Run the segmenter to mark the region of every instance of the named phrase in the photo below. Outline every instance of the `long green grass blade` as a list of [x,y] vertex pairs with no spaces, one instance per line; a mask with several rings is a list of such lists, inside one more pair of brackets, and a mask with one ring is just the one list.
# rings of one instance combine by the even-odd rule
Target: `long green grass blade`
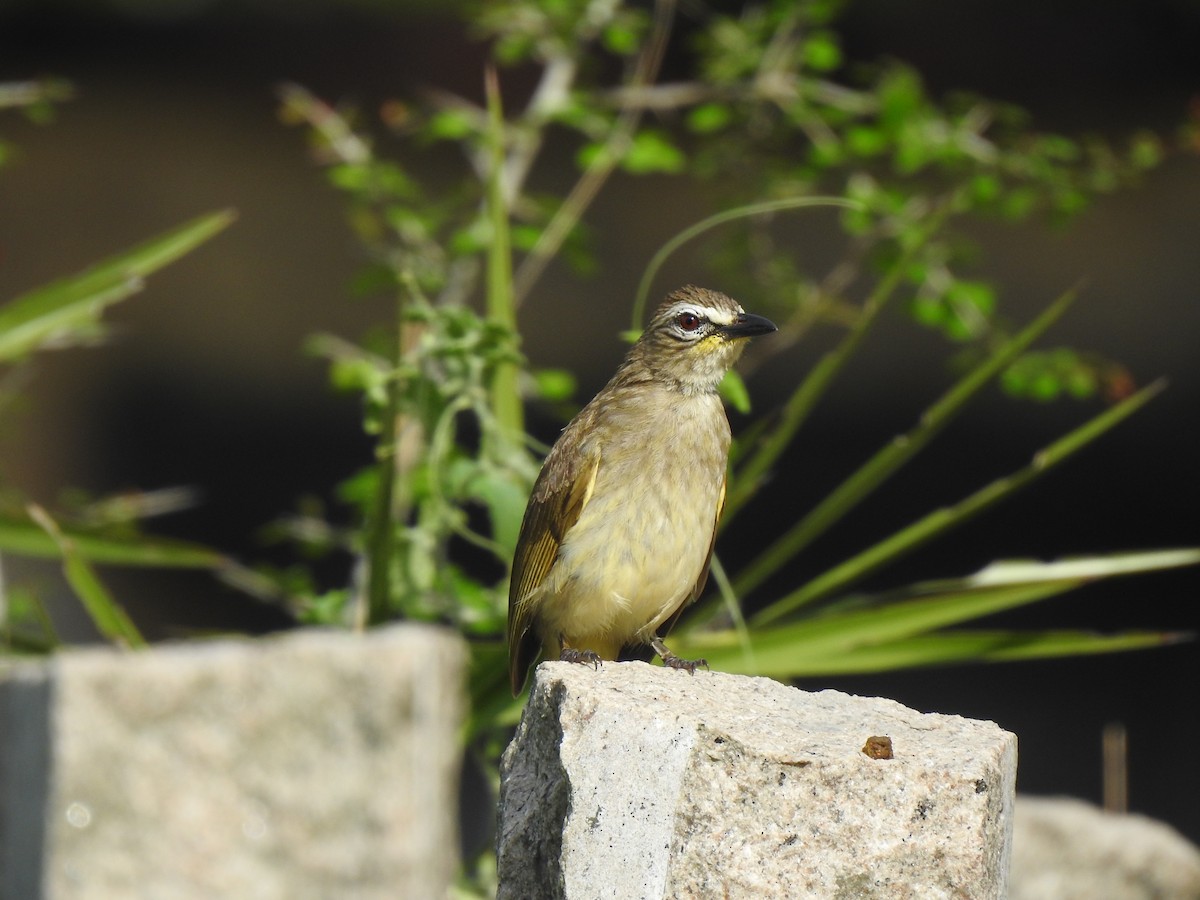
[[[865,671],[868,659],[871,666],[916,665],[978,657],[1001,659],[1091,651],[1088,647],[1124,649],[1145,645],[1151,637],[1130,638],[1127,648],[1110,643],[1118,639],[1085,639],[1060,631],[1057,644],[1044,635],[1037,644],[963,642],[959,658],[946,648],[921,658],[921,646],[953,648],[948,636],[942,644],[923,644],[917,639],[986,615],[1036,602],[1101,579],[1200,564],[1200,548],[1185,548],[1065,559],[1049,562],[1022,560],[996,562],[967,577],[923,582],[880,595],[849,598],[801,621],[772,626],[751,626],[750,633],[754,662],[748,660],[741,633],[729,627],[716,632],[686,631],[674,641],[678,652],[703,656],[721,670],[795,675],[818,671]],[[1181,636],[1157,634],[1157,643]]]
[[[140,537],[125,539],[104,537],[60,529],[61,535],[71,543],[76,554],[86,560],[96,563],[137,567],[192,568],[217,568],[225,562],[225,557],[213,549],[193,543],[156,538]],[[28,520],[0,517],[0,551],[20,556],[40,558],[61,558],[60,544],[41,527]]]
[[1030,583],[1047,580],[1068,579],[1094,580],[1200,564],[1200,548],[1179,548],[1150,551],[1142,551],[1060,559],[1050,562],[1035,560],[1003,560],[994,562],[967,578],[941,582],[929,582],[919,586],[928,591],[942,590],[948,587],[987,587]]
[[897,436],[844,481],[804,517],[773,542],[741,571],[734,581],[734,590],[738,596],[744,596],[759,586],[787,562],[856,506],[926,446],[982,388],[1007,367],[1059,318],[1075,299],[1078,291],[1072,290],[1063,294],[1019,334],[1007,341],[986,360],[960,380],[922,414],[917,425],[905,434]]
[[716,670],[788,678],[871,673],[929,666],[970,663],[1017,661],[1119,652],[1159,647],[1192,638],[1190,634],[1134,630],[1110,635],[1068,630],[1043,632],[953,630],[939,633],[918,635],[874,646],[866,646],[829,656],[807,656],[779,653],[766,660],[757,659],[754,669],[745,668],[741,654],[728,650],[708,651],[710,665]]
[[767,628],[752,627],[750,632],[756,657],[761,659],[774,653],[801,650],[807,654],[830,655],[847,652],[860,646],[877,644],[934,630],[1031,603],[1074,589],[1082,584],[1082,580],[1056,580],[1051,581],[983,588],[966,587],[933,595],[876,604],[835,614],[821,615],[801,621]]
[[853,327],[835,349],[821,358],[787,401],[775,426],[767,432],[734,472],[730,481],[721,527],[726,527],[755,493],[768,473],[791,442],[833,380],[857,350],[904,277],[909,262],[941,226],[948,214],[948,209],[943,209],[930,217],[920,232],[867,298]]
[[827,571],[766,607],[751,619],[752,625],[759,626],[775,621],[805,605],[828,596],[910,552],[949,529],[959,525],[1013,494],[1118,424],[1146,404],[1166,386],[1164,380],[1152,384],[1086,423],[1037,453],[1026,467],[1006,477],[996,480],[953,506],[936,510],[898,532]]
[[29,509],[30,517],[41,526],[57,545],[63,560],[63,570],[68,582],[78,597],[95,626],[104,637],[117,644],[133,649],[145,647],[147,643],[123,609],[113,598],[95,573],[91,566],[77,551],[73,541],[62,533],[56,524],[44,510],[32,505]]
[[61,643],[57,631],[41,597],[21,588],[7,587],[0,595],[0,652],[41,654],[50,652]]
[[58,643],[47,639],[42,635],[32,633],[24,629],[15,628],[7,631],[0,631],[0,662],[7,656],[24,655],[39,656],[51,653],[57,647]]
[[983,661],[1013,661],[1104,653],[1167,646],[1193,640],[1195,635],[1187,632],[1162,632],[1137,630],[1112,634],[1100,634],[1083,631],[1057,631],[1026,633],[1015,632],[1008,640],[997,640],[993,648],[982,655]]
[[229,225],[235,216],[231,211],[221,211],[198,218],[82,272],[20,296],[0,308],[0,362],[16,361],[47,345],[68,343],[95,337],[103,309],[140,290],[144,277],[179,258]]

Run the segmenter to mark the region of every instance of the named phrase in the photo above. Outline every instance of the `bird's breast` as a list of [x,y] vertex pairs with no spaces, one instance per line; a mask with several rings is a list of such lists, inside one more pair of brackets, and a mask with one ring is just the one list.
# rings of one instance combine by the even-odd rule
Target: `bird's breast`
[[730,433],[723,409],[715,396],[675,398],[669,403],[641,402],[636,410],[613,404],[593,429],[600,462],[593,491],[577,522],[566,535],[548,579],[548,613],[559,632],[582,643],[584,635],[602,633],[627,642],[635,637],[644,640],[688,597],[707,563],[725,476]]

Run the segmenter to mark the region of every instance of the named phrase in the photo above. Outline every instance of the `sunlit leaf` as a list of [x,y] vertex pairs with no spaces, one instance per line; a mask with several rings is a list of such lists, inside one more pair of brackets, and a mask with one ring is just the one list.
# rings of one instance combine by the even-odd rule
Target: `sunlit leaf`
[[44,510],[36,506],[30,506],[29,514],[54,542],[63,560],[63,571],[68,582],[99,632],[112,642],[132,649],[146,647],[146,641],[123,609],[113,598],[87,561],[79,552],[73,541],[61,532],[56,524]]
[[729,406],[744,415],[749,414],[751,407],[750,395],[744,381],[736,371],[730,370],[726,374],[719,386],[720,395]]
[[[877,645],[861,647],[828,655],[779,652],[769,656],[754,654],[752,665],[746,665],[744,655],[734,649],[704,650],[712,667],[716,670],[787,678],[875,673],[910,668],[954,664],[1017,661],[1119,652],[1159,647],[1190,639],[1191,635],[1170,632],[1134,631],[1106,634],[1070,630],[1056,631],[1012,631],[953,630],[919,635]],[[679,644],[681,652],[689,654],[702,650]]]
[[181,257],[229,225],[235,216],[229,210],[206,215],[103,262],[77,275],[63,279],[25,294],[0,307],[0,362],[16,361],[44,347],[65,345],[95,338],[101,314],[106,308],[140,290],[146,276]]
[[[939,630],[1046,599],[1101,579],[1200,564],[1200,547],[1057,560],[1050,562],[1019,560],[998,561],[967,577],[919,583],[879,595],[850,597],[806,617],[783,624],[752,624],[746,633],[727,628],[718,631],[684,630],[674,640],[676,652],[705,657],[717,669],[775,675],[779,677],[883,670],[889,668],[975,660],[1012,659],[1139,648],[1179,639],[1178,635],[1144,632],[1107,636],[1070,632],[943,632]],[[748,636],[750,653],[741,645]]]
[[[113,538],[77,532],[66,529],[60,531],[61,536],[71,542],[75,555],[95,563],[140,567],[188,568],[214,568],[223,564],[225,558],[215,550],[194,543],[147,537]],[[29,520],[0,516],[0,552],[21,556],[44,558],[61,558],[61,544],[43,529]]]

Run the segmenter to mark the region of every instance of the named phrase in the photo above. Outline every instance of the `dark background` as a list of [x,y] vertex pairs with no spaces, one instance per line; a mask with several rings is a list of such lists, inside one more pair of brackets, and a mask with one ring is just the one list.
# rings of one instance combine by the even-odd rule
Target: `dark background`
[[[50,504],[66,484],[99,492],[187,484],[201,489],[202,505],[154,524],[157,531],[211,543],[250,559],[260,554],[256,530],[305,493],[323,494],[369,458],[355,402],[329,392],[323,366],[299,352],[304,337],[321,329],[355,337],[389,310],[349,298],[348,283],[364,258],[342,219],[341,202],[306,156],[303,134],[278,122],[272,88],[285,78],[371,110],[384,99],[436,84],[477,97],[483,55],[452,18],[400,3],[18,2],[0,2],[0,81],[52,74],[73,80],[79,93],[47,128],[6,116],[0,135],[20,147],[21,160],[0,172],[0,297],[7,299],[210,209],[235,206],[240,221],[218,239],[152,279],[147,292],[113,310],[119,333],[115,346],[46,356],[20,415],[0,422],[0,470],[6,483]],[[1124,361],[1140,384],[1169,375],[1171,389],[1133,420],[1008,504],[891,569],[879,584],[970,573],[993,559],[1200,545],[1197,478],[1200,305],[1200,159],[1178,153],[1138,188],[1101,199],[1070,231],[980,224],[972,230],[987,254],[979,273],[1000,283],[1005,312],[1023,322],[1082,276],[1089,281],[1083,299],[1046,341],[1092,349]],[[1171,134],[1200,94],[1200,6],[1190,2],[870,2],[855,3],[840,26],[849,59],[895,56],[917,65],[935,94],[961,87],[1025,106],[1040,129],[1120,136],[1141,126]],[[1020,789],[1099,799],[1101,729],[1111,721],[1128,726],[1132,806],[1200,840],[1200,770],[1191,763],[1200,740],[1200,651],[1188,643],[1156,651],[1076,660],[812,680],[801,686],[889,696],[917,709],[992,719],[1020,735]],[[770,492],[718,548],[731,568],[754,548],[748,543],[810,505],[915,417],[949,382],[944,343],[896,313],[884,322],[809,425]],[[588,281],[554,269],[521,310],[526,352],[536,365],[577,368],[582,400],[605,381],[618,359],[634,286],[650,254],[675,231],[712,210],[694,188],[666,178],[615,182],[590,214],[602,271]],[[950,428],[923,457],[799,560],[786,579],[791,583],[1025,462],[1031,453],[1099,409],[1101,403],[1018,404],[992,391]],[[1199,575],[1183,570],[1096,586],[995,620],[1001,626],[1196,629]],[[105,578],[151,635],[162,637],[209,629],[282,627],[286,619],[200,577],[106,571]],[[750,384],[758,410],[769,409],[811,365],[828,334],[765,367]],[[818,268],[837,251],[829,212],[793,216],[794,239]],[[683,253],[659,279],[658,289],[709,278],[699,254]],[[6,579],[56,587],[52,568],[5,559]],[[90,638],[65,602],[57,612],[71,637]],[[568,184],[567,156],[549,181]],[[557,425],[547,416],[534,424],[549,439]]]

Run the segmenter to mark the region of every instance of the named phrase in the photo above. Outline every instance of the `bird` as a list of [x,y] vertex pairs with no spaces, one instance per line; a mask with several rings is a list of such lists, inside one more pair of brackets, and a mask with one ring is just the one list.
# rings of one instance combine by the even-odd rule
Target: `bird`
[[520,528],[511,571],[507,631],[512,695],[518,696],[539,650],[543,657],[598,666],[602,660],[616,660],[623,648],[649,645],[667,667],[693,672],[706,661],[682,659],[662,642],[684,608],[699,597],[707,580],[716,531],[724,503],[731,431],[717,387],[752,337],[778,330],[769,319],[745,312],[739,303],[722,293],[688,284],[667,295],[606,386],[567,424],[547,455],[534,484]]

